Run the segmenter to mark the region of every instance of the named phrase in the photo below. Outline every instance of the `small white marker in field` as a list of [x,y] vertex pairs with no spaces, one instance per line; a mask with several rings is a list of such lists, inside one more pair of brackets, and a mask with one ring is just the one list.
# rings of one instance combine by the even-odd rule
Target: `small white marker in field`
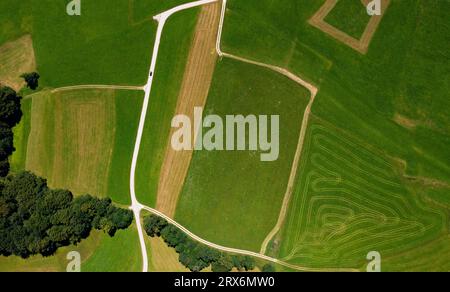
[[372,251],[368,253],[366,258],[370,261],[367,266],[367,272],[381,272],[381,255],[379,252],[375,251]]
[[66,255],[67,260],[71,260],[70,261],[67,266],[66,269],[67,272],[80,272],[81,270],[81,256],[79,252],[75,251],[71,251]]
[[367,12],[369,16],[373,16],[375,15],[380,16],[382,13],[381,4],[381,0],[373,0],[368,4],[366,8],[367,8]]
[[69,2],[66,8],[66,13],[70,16],[80,16],[81,14],[81,0],[71,0],[73,1]]

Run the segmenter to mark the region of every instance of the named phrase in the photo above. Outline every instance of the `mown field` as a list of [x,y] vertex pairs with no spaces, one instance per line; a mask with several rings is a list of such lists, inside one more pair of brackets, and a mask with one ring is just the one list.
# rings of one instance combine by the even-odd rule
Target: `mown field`
[[166,243],[160,238],[154,238],[146,237],[145,240],[149,258],[149,272],[189,272],[189,270],[180,263],[178,259],[179,257],[174,248],[168,247]]
[[164,158],[166,146],[169,141],[169,136],[171,128],[171,121],[174,115],[186,64],[198,14],[200,8],[194,8],[176,13],[167,21],[161,41],[158,60],[156,66],[151,96],[140,149],[139,158],[136,170],[136,193],[140,202],[149,206],[154,207],[156,202],[160,171]]
[[299,178],[290,206],[290,210],[281,241],[280,256],[286,260],[294,263],[328,267],[357,267],[362,266],[369,251],[375,250],[386,256],[395,254],[414,247],[418,244],[432,240],[446,228],[445,213],[439,209],[435,210],[424,203],[419,193],[413,189],[409,189],[399,176],[400,170],[396,161],[365,142],[332,125],[315,118],[309,130],[300,169]]
[[[218,62],[205,109],[204,115],[216,114],[225,119],[225,115],[270,115],[279,115],[280,120],[279,135],[280,147],[278,160],[271,162],[261,162],[260,154],[264,151],[195,151],[190,167],[178,204],[175,219],[201,237],[218,244],[258,251],[260,246],[266,235],[275,224],[286,189],[297,145],[304,111],[310,97],[306,89],[285,77],[267,69],[233,60],[224,59]],[[249,135],[247,130],[247,140]]]
[[15,130],[16,137],[23,137],[15,141],[17,150],[12,157],[13,165],[15,170],[27,169],[46,178],[51,186],[57,188],[68,188],[76,194],[89,193],[96,196],[109,196],[117,203],[126,205],[130,203],[129,194],[129,176],[132,154],[142,100],[142,92],[136,91],[90,90],[75,90],[50,93],[45,90],[31,100],[24,100],[24,104],[32,103],[29,112],[25,111],[24,118]]
[[[272,243],[269,253],[295,263],[319,267],[364,267],[366,253],[377,249],[387,261],[385,270],[449,270],[442,257],[448,262],[448,253],[445,243],[449,233],[448,229],[450,181],[449,125],[450,55],[445,48],[450,28],[446,23],[450,15],[450,1],[393,0],[376,33],[366,55],[362,55],[306,23],[325,1],[251,1],[230,0],[225,23],[223,51],[282,66],[318,84],[320,88],[313,110],[315,121],[309,130],[308,150],[304,154],[295,192],[284,227]],[[346,19],[335,25],[345,25]]]

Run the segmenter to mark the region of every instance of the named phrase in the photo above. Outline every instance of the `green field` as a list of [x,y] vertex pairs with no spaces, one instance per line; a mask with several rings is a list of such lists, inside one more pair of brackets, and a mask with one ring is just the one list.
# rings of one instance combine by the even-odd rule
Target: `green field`
[[130,205],[129,184],[129,180],[131,168],[131,164],[139,120],[140,113],[142,106],[143,93],[137,92],[122,91],[117,94],[115,101],[116,114],[115,127],[115,136],[112,154],[108,180],[107,195],[113,199],[113,201],[122,204]]
[[155,71],[155,76],[146,120],[140,150],[136,171],[136,193],[140,202],[149,206],[154,207],[156,200],[160,171],[163,161],[166,148],[169,138],[171,121],[174,115],[187,59],[194,31],[199,8],[194,8],[177,13],[170,18],[166,24],[160,46],[158,60]]
[[11,157],[10,161],[11,167],[11,171],[16,172],[23,170],[25,167],[26,163],[27,147],[31,124],[31,111],[32,99],[21,100],[21,108],[23,115],[21,120],[19,124],[13,129],[14,135],[14,146],[16,150]]
[[59,87],[67,85],[90,84],[142,85],[146,82],[157,24],[152,20],[152,16],[178,4],[188,2],[184,0],[159,1],[155,0],[146,1],[142,0],[106,0],[86,1],[82,3],[81,16],[67,16],[66,11],[67,0],[27,0],[23,1],[5,0],[0,3],[0,45],[9,40],[13,40],[27,33],[32,35],[38,67],[41,77],[41,83],[46,86]]
[[339,0],[338,2],[331,12],[325,17],[324,21],[328,23],[347,34],[357,39],[360,39],[370,19],[370,17],[367,13],[366,9],[363,4],[359,1],[351,0]]
[[15,256],[6,257],[0,256],[0,271],[10,272],[14,271],[21,272],[48,272],[64,272],[69,262],[66,258],[67,254],[72,251],[76,251],[80,253],[81,259],[81,272],[100,272],[116,271],[133,272],[141,270],[141,257],[137,232],[134,225],[125,230],[118,231],[114,237],[112,238],[100,231],[92,231],[91,235],[76,246],[69,246],[58,249],[55,255],[49,257],[35,256],[25,259]]
[[445,213],[431,208],[424,203],[419,193],[407,187],[407,183],[398,176],[399,171],[395,161],[370,145],[327,123],[315,118],[309,130],[299,174],[299,180],[290,206],[291,208],[283,232],[280,256],[289,262],[320,267],[360,267],[365,261],[365,257],[369,251],[375,250],[386,256],[395,254],[432,240],[446,229]]
[[142,270],[142,258],[137,230],[134,224],[127,229],[127,230],[119,232],[112,238],[108,236],[104,235],[101,244],[86,261],[82,263],[81,267],[82,271],[91,272],[138,272]]
[[[393,0],[372,41],[367,55],[361,55],[309,25],[307,21],[322,5],[323,1],[246,1],[230,0],[225,21],[223,44],[224,51],[256,60],[285,67],[319,85],[319,93],[312,111],[317,121],[309,131],[309,153],[304,154],[295,192],[284,227],[271,246],[270,254],[301,264],[323,267],[362,267],[369,248],[384,251],[383,257],[405,256],[404,269],[446,269],[444,265],[431,266],[427,259],[437,258],[440,249],[448,262],[448,257],[441,239],[448,236],[450,177],[450,122],[448,113],[450,85],[450,56],[446,47],[450,27],[445,24],[450,16],[450,1]],[[398,257],[396,262],[386,266],[386,269],[403,269]],[[349,228],[335,231],[334,235],[326,232],[334,226]],[[354,218],[359,214],[360,222]]]
[[32,99],[24,99],[24,115],[21,123],[14,129],[15,137],[19,137],[15,142],[16,151],[11,158],[14,171],[28,169],[46,178],[53,187],[69,188],[76,194],[90,193],[99,196],[109,196],[117,203],[126,205],[130,204],[129,189],[129,176],[136,132],[142,104],[142,92],[135,91],[87,90],[75,90],[52,93],[45,91],[41,92]]
[[176,211],[176,220],[203,238],[222,245],[258,251],[262,242],[276,222],[286,188],[297,144],[304,111],[310,95],[306,89],[285,77],[267,69],[224,58],[217,65],[212,85],[203,115],[216,114],[223,118],[227,115],[280,115],[280,147],[278,160],[271,162],[261,162],[260,157],[261,151],[198,151],[194,153],[184,187]]

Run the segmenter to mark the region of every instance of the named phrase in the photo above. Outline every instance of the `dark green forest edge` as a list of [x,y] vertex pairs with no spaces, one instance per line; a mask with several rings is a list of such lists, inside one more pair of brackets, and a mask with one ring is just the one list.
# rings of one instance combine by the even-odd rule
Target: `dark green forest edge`
[[[161,237],[169,247],[174,248],[179,255],[179,262],[192,271],[197,272],[202,270],[210,266],[213,272],[228,272],[235,268],[240,271],[249,271],[255,269],[256,265],[255,260],[250,256],[230,255],[204,245],[190,238],[183,232],[175,226],[170,224],[164,219],[155,215],[144,216],[144,228],[148,236],[153,237]],[[272,265],[267,264],[262,267],[263,272],[271,272],[275,270]]]
[[9,156],[14,152],[12,128],[19,123],[22,116],[21,105],[21,97],[12,89],[8,87],[0,87],[0,255],[6,256],[15,255],[25,258],[37,254],[48,256],[53,255],[59,247],[75,244],[88,237],[92,229],[102,230],[112,236],[120,229],[126,229],[132,223],[133,215],[131,211],[114,206],[109,198],[99,199],[86,194],[75,198],[69,190],[54,190],[49,188],[45,179],[39,177],[29,172],[22,172],[15,174],[9,172]]

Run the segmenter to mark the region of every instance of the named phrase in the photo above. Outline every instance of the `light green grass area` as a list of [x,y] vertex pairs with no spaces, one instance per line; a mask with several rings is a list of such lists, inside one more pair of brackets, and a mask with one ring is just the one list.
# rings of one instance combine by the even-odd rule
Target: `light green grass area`
[[10,158],[10,168],[12,172],[17,172],[21,170],[25,169],[27,148],[28,139],[30,131],[31,106],[32,100],[30,99],[23,99],[21,102],[21,109],[23,114],[20,123],[14,127],[13,131],[14,133],[14,146],[16,150]]
[[68,264],[67,254],[72,251],[76,251],[80,253],[81,259],[81,272],[114,271],[120,271],[129,272],[140,271],[141,267],[141,258],[138,237],[134,225],[125,230],[118,231],[114,237],[112,238],[100,231],[92,231],[90,236],[76,246],[69,246],[58,249],[55,255],[49,257],[35,256],[25,259],[15,256],[6,257],[0,256],[0,271],[5,272],[48,272],[65,272]]
[[[292,262],[323,267],[362,267],[368,248],[378,248],[384,251],[386,257],[392,257],[396,254],[405,256],[405,269],[411,267],[416,270],[426,269],[425,260],[433,250],[432,244],[436,244],[436,256],[438,252],[438,239],[448,235],[448,209],[441,201],[448,199],[441,197],[449,191],[448,187],[437,191],[430,191],[431,186],[420,182],[430,180],[443,187],[450,184],[450,124],[448,112],[450,105],[450,57],[446,45],[450,27],[446,24],[450,16],[450,2],[437,0],[392,1],[365,56],[356,52],[309,25],[307,21],[322,5],[323,1],[288,1],[252,0],[246,1],[230,0],[225,21],[223,44],[224,51],[256,60],[281,66],[312,81],[320,87],[312,112],[320,121],[319,128],[311,129],[308,142],[310,149],[303,163],[284,229],[272,246],[272,254],[279,252],[280,257],[288,256]],[[409,128],[393,121],[397,113],[413,121],[416,126]],[[402,269],[399,260],[392,268]],[[436,195],[441,199],[436,204]]]
[[[32,35],[42,85],[54,87],[81,84],[108,84],[141,85],[145,83],[150,62],[156,29],[156,23],[151,17],[174,5],[187,2],[183,0],[160,1],[126,0],[107,0],[85,1],[81,8],[82,16],[67,16],[66,11],[67,0],[27,0],[23,1],[5,0],[0,3],[0,44],[19,37],[27,33]],[[136,10],[145,15],[146,21],[135,21],[133,15]]]
[[[225,115],[279,115],[280,120],[279,133],[280,148],[278,160],[271,162],[261,162],[260,154],[266,151],[199,151],[194,153],[182,193],[176,211],[176,220],[203,238],[222,245],[258,251],[263,240],[276,223],[286,189],[297,145],[304,111],[309,99],[309,92],[303,87],[283,76],[267,69],[233,60],[224,59],[217,64],[212,85],[204,111],[204,115],[216,114],[225,119]],[[248,130],[246,134],[248,140]]]
[[132,159],[139,121],[143,100],[143,92],[129,91],[117,91],[115,99],[116,118],[115,123],[115,135],[110,167],[109,168],[107,192],[106,193],[113,201],[120,204],[129,205],[131,204],[129,189],[129,182]]
[[135,224],[127,229],[119,232],[112,238],[105,235],[99,247],[95,249],[95,252],[81,265],[82,271],[89,272],[138,272],[142,270],[142,259],[138,235]]
[[419,248],[413,249],[407,252],[396,255],[390,258],[383,258],[381,268],[385,271],[396,271],[400,272],[407,271],[422,271],[429,272],[444,271],[448,272],[450,269],[450,261],[448,260],[450,257],[450,237],[447,235],[430,242]]
[[347,34],[357,39],[360,39],[370,19],[365,7],[360,0],[339,0],[335,7],[332,10],[325,18],[324,21],[328,23]]
[[149,206],[155,206],[160,170],[163,162],[166,146],[169,140],[170,127],[175,111],[178,97],[193,35],[198,13],[200,8],[194,8],[174,14],[168,21],[164,29],[160,47],[158,61],[156,66],[151,96],[140,149],[139,158],[136,171],[136,191],[139,201]]

